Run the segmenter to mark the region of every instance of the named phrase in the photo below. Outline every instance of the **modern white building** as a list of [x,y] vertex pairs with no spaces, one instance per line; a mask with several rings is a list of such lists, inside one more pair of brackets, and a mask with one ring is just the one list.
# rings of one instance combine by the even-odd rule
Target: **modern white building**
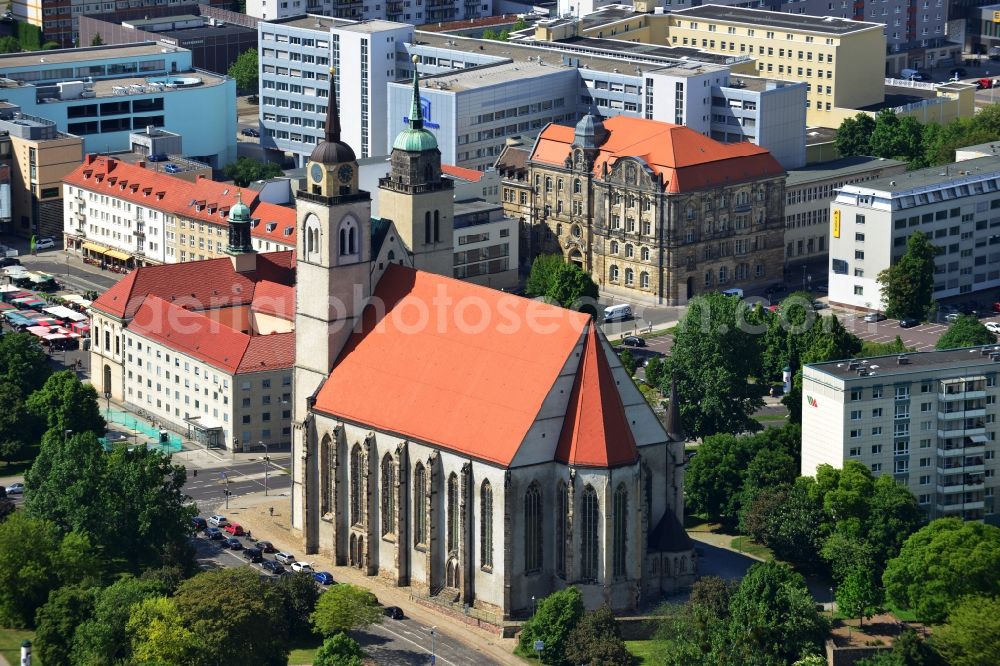
[[[92,47],[0,55],[0,83],[3,98],[21,108],[22,112],[52,120],[60,130],[84,138],[84,152],[130,151],[130,133],[153,126],[181,135],[184,155],[220,168],[236,159],[235,80],[193,68],[191,50],[146,42],[135,44]],[[211,109],[212,113],[193,113],[191,109]]]
[[362,0],[247,0],[246,13],[262,20],[273,21],[305,14],[326,16],[357,21],[377,20],[381,19],[418,25],[429,23],[445,22],[491,16],[493,12],[493,0],[388,0],[383,3],[366,3]]
[[844,186],[831,205],[830,271],[829,294],[830,301],[853,307],[875,310],[885,307],[877,279],[878,274],[904,253],[908,236],[918,230],[924,232],[939,251],[935,268],[934,299],[939,299],[1000,287],[1000,183],[1000,158],[991,156],[889,176],[865,183]]
[[454,212],[454,278],[499,289],[515,289],[518,285],[519,247],[518,220],[506,216],[500,204],[477,200],[456,202]]
[[857,460],[870,468],[874,475],[890,475],[911,490],[931,518],[951,516],[997,522],[995,496],[998,485],[997,423],[1000,365],[1000,347],[989,347],[913,353],[860,360],[844,360],[805,366],[803,373],[801,474],[813,476],[821,463],[841,468],[847,460]]

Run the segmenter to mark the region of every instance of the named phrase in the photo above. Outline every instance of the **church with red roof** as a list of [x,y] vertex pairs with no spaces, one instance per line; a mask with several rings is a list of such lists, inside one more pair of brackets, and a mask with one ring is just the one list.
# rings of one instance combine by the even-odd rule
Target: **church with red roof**
[[379,197],[392,196],[392,220],[370,220],[370,195],[358,187],[355,151],[341,141],[335,97],[332,89],[325,141],[317,146],[307,165],[308,185],[297,197],[295,356],[293,416],[292,525],[302,536],[305,553],[327,553],[338,563],[410,588],[412,594],[496,624],[531,613],[532,601],[570,584],[579,587],[589,608],[606,603],[616,610],[635,609],[692,582],[695,570],[694,552],[683,528],[683,440],[674,399],[665,429],[589,315],[446,277],[452,232],[452,212],[435,136],[422,123],[417,76],[409,127],[394,141],[389,176],[379,182]]

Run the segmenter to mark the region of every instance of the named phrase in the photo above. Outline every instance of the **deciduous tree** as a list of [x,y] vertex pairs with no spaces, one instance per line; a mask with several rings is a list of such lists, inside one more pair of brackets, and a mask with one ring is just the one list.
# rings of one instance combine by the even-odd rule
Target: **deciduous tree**
[[106,428],[106,421],[101,415],[95,388],[90,384],[83,384],[73,371],[63,371],[52,374],[41,388],[32,393],[26,403],[29,410],[45,423],[47,428],[63,436],[67,430],[76,433],[90,432],[102,437]]
[[936,249],[927,236],[922,231],[916,231],[907,238],[906,251],[898,261],[879,273],[877,280],[880,286],[885,309],[887,316],[895,318],[903,318],[907,317],[921,319],[926,317],[933,300]]
[[566,657],[566,652],[570,635],[584,615],[584,609],[581,592],[575,587],[571,586],[551,594],[540,601],[536,611],[529,621],[525,623],[518,638],[518,653],[524,656],[535,656],[534,643],[539,640],[543,641],[544,647],[540,655],[542,662],[556,666],[562,666],[569,663]]
[[255,181],[264,180],[282,175],[283,171],[279,165],[272,162],[262,161],[245,156],[241,156],[234,162],[228,164],[223,168],[223,172],[226,177],[232,179],[237,186],[244,187]]
[[258,93],[258,52],[254,47],[241,53],[235,61],[229,66],[228,75],[235,80],[237,88],[240,92],[254,94]]
[[[207,637],[201,636],[186,626],[181,614],[173,600],[165,596],[158,596],[144,599],[132,608],[127,622],[126,629],[131,641],[131,651],[133,655],[133,663],[148,664],[184,664],[190,666],[209,666],[218,663],[219,647],[208,642]],[[243,654],[236,652],[229,654]]]
[[949,327],[945,333],[938,339],[935,348],[941,350],[995,344],[997,340],[996,336],[987,329],[974,315],[960,315]]
[[955,604],[948,616],[947,622],[943,626],[935,628],[931,641],[933,646],[949,666],[980,666],[984,664],[995,663],[1000,653],[1000,598],[976,595],[967,597]]
[[0,382],[10,383],[18,389],[22,397],[26,397],[44,384],[51,373],[46,355],[35,336],[25,333],[9,333],[0,337]]
[[47,664],[72,664],[71,653],[75,632],[78,626],[90,616],[94,606],[94,589],[75,585],[68,585],[52,591],[47,601],[36,613],[36,632],[34,646],[40,661]]
[[882,601],[882,591],[873,578],[871,569],[854,568],[840,583],[836,589],[836,600],[839,609],[850,617],[855,617],[859,619],[860,626],[865,618],[871,618],[877,611]]
[[347,584],[340,584],[331,588],[321,596],[311,616],[312,627],[323,636],[332,636],[338,633],[344,633],[382,622],[383,615],[374,594],[361,587]]
[[76,627],[73,637],[72,659],[67,663],[84,664],[112,664],[127,663],[131,656],[131,644],[126,628],[132,607],[147,599],[163,595],[167,590],[155,581],[139,579],[127,574],[109,586],[99,589],[95,594],[93,612]]
[[875,126],[875,120],[869,114],[859,113],[853,117],[847,118],[842,122],[837,132],[835,142],[838,151],[841,156],[872,155],[870,143]]
[[605,604],[585,614],[571,633],[567,642],[566,657],[569,662],[575,665],[606,666],[632,666],[633,659],[623,640],[615,617]]
[[1000,577],[996,576],[1000,568],[1000,528],[982,523],[962,521],[956,518],[942,518],[934,521],[917,531],[906,540],[898,556],[889,562],[883,577],[887,598],[900,607],[912,610],[921,620],[941,623],[964,595],[997,596],[1000,592]]
[[635,375],[637,364],[632,352],[628,349],[624,349],[619,356],[622,365],[631,378]]
[[313,662],[313,666],[363,666],[364,653],[360,645],[353,639],[343,633],[337,633],[325,640],[319,649]]

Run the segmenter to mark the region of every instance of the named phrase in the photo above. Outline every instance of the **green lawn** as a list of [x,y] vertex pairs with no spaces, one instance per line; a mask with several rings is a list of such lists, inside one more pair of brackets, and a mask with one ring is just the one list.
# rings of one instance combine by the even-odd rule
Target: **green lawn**
[[[20,653],[21,645],[24,640],[34,640],[34,632],[0,628],[0,655],[4,656],[10,664],[20,664]],[[32,666],[40,666],[40,661],[37,654],[32,654]]]
[[766,560],[770,560],[774,559],[773,553],[768,548],[753,541],[750,537],[742,536],[737,536],[732,539],[731,546],[738,551]]
[[289,666],[308,666],[312,664],[319,648],[322,644],[324,639],[317,635],[310,640],[293,643],[291,652],[288,661]]
[[626,645],[629,651],[636,659],[636,664],[641,665],[652,665],[656,663],[654,659],[654,642],[650,640],[639,640],[635,641],[625,641]]

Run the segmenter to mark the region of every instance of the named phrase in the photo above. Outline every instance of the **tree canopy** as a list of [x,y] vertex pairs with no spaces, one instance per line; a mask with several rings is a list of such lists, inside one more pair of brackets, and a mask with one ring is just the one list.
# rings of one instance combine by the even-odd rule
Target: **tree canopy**
[[596,304],[598,296],[598,288],[589,274],[574,264],[564,261],[560,254],[539,255],[534,260],[526,284],[526,294],[533,297],[542,297],[563,307],[596,314]]
[[51,374],[41,388],[32,393],[26,402],[28,409],[50,429],[63,435],[67,430],[76,433],[92,433],[97,436],[103,435],[106,428],[106,421],[101,415],[96,390],[93,385],[81,382],[74,372],[68,370]]
[[937,350],[942,350],[993,344],[997,341],[996,335],[992,334],[974,315],[960,315],[941,336],[935,346]]
[[570,634],[566,648],[566,657],[570,664],[596,666],[631,666],[633,659],[624,642],[614,616],[608,606],[604,605],[585,614]]
[[147,599],[160,596],[168,591],[159,582],[136,578],[130,575],[124,575],[112,584],[95,592],[92,612],[75,627],[75,632],[70,632],[73,641],[72,658],[68,663],[89,664],[114,664],[127,662],[131,656],[131,645],[126,628],[132,608]]
[[933,521],[910,536],[903,545],[899,555],[890,561],[883,575],[887,598],[902,608],[911,610],[924,622],[942,622],[963,596],[972,595],[997,596],[1000,592],[1000,578],[996,575],[1000,568],[1000,528],[977,522],[964,522],[956,518],[942,518]]
[[241,155],[236,162],[229,163],[223,168],[223,172],[226,177],[232,179],[237,186],[244,187],[255,181],[264,180],[283,175],[280,165],[270,162],[262,161]]
[[330,636],[381,623],[383,614],[374,595],[363,587],[347,584],[340,584],[331,588],[321,595],[311,616],[312,625],[316,632],[324,636]]
[[26,333],[9,333],[0,337],[0,382],[10,384],[17,388],[21,395],[26,398],[45,383],[51,373],[46,354],[39,344],[37,337]]
[[235,61],[229,66],[228,74],[236,83],[237,89],[241,92],[255,94],[258,92],[258,51],[254,48],[250,48],[239,55]]
[[535,652],[533,648],[535,641],[540,640],[545,644],[540,656],[543,663],[555,666],[564,666],[570,663],[567,659],[567,650],[571,633],[584,616],[584,607],[581,592],[572,586],[553,593],[539,601],[536,612],[524,625],[518,637],[518,653],[523,656],[534,656]]
[[94,593],[93,589],[77,585],[67,585],[51,592],[46,603],[37,611],[36,620],[35,650],[41,662],[51,664],[69,664],[74,663],[71,657],[74,634],[77,627],[91,615],[94,605]]
[[343,633],[337,633],[325,640],[317,652],[316,656],[311,666],[362,666],[364,653],[360,645],[353,639]]
[[953,606],[944,625],[935,629],[931,641],[932,645],[949,666],[980,666],[984,664],[994,663],[1000,653],[1000,597],[970,596],[964,598]]
[[842,121],[836,135],[835,144],[840,156],[871,155],[871,138],[875,128],[875,119],[868,114],[860,113],[853,117],[849,117]]
[[877,280],[880,286],[887,316],[898,319],[907,317],[921,320],[925,319],[933,301],[936,248],[922,231],[916,231],[907,238],[906,251],[899,260],[879,273]]

